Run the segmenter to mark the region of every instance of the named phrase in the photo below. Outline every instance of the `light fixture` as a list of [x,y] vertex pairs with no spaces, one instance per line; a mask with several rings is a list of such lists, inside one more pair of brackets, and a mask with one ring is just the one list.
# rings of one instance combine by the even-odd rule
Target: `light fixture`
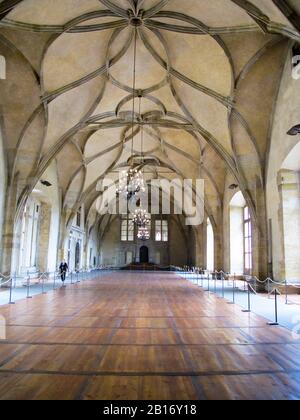
[[133,214],[133,221],[135,225],[139,228],[145,228],[150,225],[151,221],[151,217],[147,210],[141,208],[137,208]]
[[49,181],[45,180],[41,180],[41,182],[40,180],[41,184],[47,187],[51,187],[52,185]]
[[144,241],[150,240],[150,231],[146,227],[144,228],[140,228],[138,231],[138,232],[137,236],[139,240]]
[[298,125],[297,125],[291,128],[287,133],[289,136],[295,136],[299,134],[300,134],[300,124]]
[[117,191],[118,194],[124,194],[129,201],[133,197],[140,193],[144,193],[146,190],[146,186],[142,171],[135,168],[131,168],[127,171],[123,171],[121,174]]

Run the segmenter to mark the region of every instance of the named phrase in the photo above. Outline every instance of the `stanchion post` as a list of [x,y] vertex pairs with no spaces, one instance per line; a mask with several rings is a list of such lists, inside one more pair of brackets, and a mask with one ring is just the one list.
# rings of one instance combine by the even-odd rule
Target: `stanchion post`
[[45,294],[44,285],[45,287],[45,274],[43,274],[42,277],[42,294]]
[[56,290],[56,274],[54,271],[53,285],[53,290]]
[[276,287],[275,290],[275,322],[271,322],[267,324],[270,326],[277,326],[279,325],[278,320],[278,303],[277,298],[279,293]]
[[33,297],[31,296],[30,295],[30,275],[28,270],[27,275],[27,299],[31,299]]
[[249,283],[247,283],[248,287],[248,309],[246,310],[241,311],[245,313],[250,313],[251,311],[251,296],[250,287]]
[[229,304],[235,304],[235,290],[236,278],[236,274],[234,273],[233,281],[232,294],[232,301],[230,302],[227,303]]
[[225,276],[223,272],[222,277],[222,297],[225,298]]
[[286,305],[288,305],[288,287],[287,278],[285,281],[285,287],[286,301]]
[[234,274],[233,285],[233,303],[235,303],[235,293],[236,279],[236,274]]
[[215,272],[215,283],[214,281],[215,295],[217,292],[217,275]]
[[13,302],[12,297],[13,281],[13,279],[11,275],[10,282],[10,291],[9,304],[15,304],[15,302]]

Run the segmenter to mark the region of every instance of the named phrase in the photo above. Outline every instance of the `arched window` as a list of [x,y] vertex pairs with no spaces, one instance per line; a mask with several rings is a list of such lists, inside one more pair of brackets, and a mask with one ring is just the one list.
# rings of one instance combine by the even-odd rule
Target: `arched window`
[[248,207],[245,207],[244,210],[244,264],[245,274],[249,274],[248,275],[252,274],[253,263],[252,256],[252,230],[251,215]]
[[81,227],[82,211],[81,206],[77,212],[76,217],[76,226],[80,228]]
[[208,217],[207,222],[207,269],[211,271],[214,271],[214,234],[212,225],[210,220]]
[[[247,258],[249,257],[248,234],[248,215],[250,218],[249,212],[243,210],[248,207],[246,207],[246,202],[241,191],[238,191],[233,197],[230,203],[230,270],[232,274],[242,275],[249,271],[246,267],[245,261],[246,259],[246,250],[247,252]],[[245,247],[246,241],[246,227],[247,229],[247,248]],[[250,265],[248,261],[246,265]],[[252,248],[251,250],[251,257],[252,255]]]
[[124,215],[121,222],[121,241],[123,242],[134,241],[134,226],[133,217],[130,215]]
[[6,78],[6,60],[4,56],[0,55],[0,80],[5,80]]
[[155,241],[158,242],[168,242],[169,238],[168,220],[165,220],[161,218],[160,220],[156,220],[155,223]]

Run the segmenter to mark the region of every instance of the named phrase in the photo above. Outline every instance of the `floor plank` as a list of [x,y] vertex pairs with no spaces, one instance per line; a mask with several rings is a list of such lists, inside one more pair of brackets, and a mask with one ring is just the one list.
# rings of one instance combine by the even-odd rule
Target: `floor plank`
[[121,272],[108,274],[95,279],[19,302],[15,305],[0,307],[0,313],[6,320],[6,339],[0,342],[0,399],[110,399],[169,400],[234,399],[300,399],[300,339],[284,328],[266,326],[266,320],[254,314],[241,313],[241,308],[203,290],[172,274],[166,273],[137,273]]

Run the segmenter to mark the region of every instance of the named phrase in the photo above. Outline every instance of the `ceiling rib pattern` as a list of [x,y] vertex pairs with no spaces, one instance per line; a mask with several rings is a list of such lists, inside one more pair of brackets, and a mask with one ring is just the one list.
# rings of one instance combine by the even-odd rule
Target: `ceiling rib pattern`
[[[28,192],[53,159],[57,159],[62,180],[65,207],[70,219],[83,200],[90,209],[99,194],[96,190],[97,181],[107,175],[114,176],[118,168],[126,166],[130,151],[129,144],[132,140],[131,122],[134,118],[134,149],[136,154],[141,152],[141,127],[144,127],[145,152],[157,158],[158,164],[147,168],[151,176],[166,177],[165,165],[172,170],[171,177],[197,178],[201,173],[207,181],[207,195],[217,197],[221,203],[226,170],[236,178],[245,194],[250,194],[245,177],[237,156],[232,135],[232,114],[236,115],[235,122],[246,128],[251,151],[255,154],[261,151],[251,127],[236,106],[237,77],[234,61],[225,37],[258,32],[266,34],[266,45],[272,35],[300,40],[299,34],[270,0],[264,0],[262,11],[256,3],[242,0],[213,0],[209,2],[189,0],[188,5],[180,0],[65,0],[53,0],[50,7],[46,0],[25,0],[21,1],[3,1],[0,5],[0,13],[7,13],[0,22],[0,28],[21,33],[50,33],[42,55],[40,76],[41,102],[30,118],[30,126],[43,105],[46,124],[39,161]],[[132,90],[133,42],[137,30],[137,88]],[[67,165],[64,158],[70,152],[74,148],[74,161]],[[263,161],[261,154],[256,163],[259,176]],[[136,102],[136,113],[132,115],[132,100]],[[245,78],[248,71],[243,69],[242,74]],[[142,112],[137,112],[139,100]],[[247,64],[251,68],[251,55]],[[255,53],[259,53],[261,43]]]

